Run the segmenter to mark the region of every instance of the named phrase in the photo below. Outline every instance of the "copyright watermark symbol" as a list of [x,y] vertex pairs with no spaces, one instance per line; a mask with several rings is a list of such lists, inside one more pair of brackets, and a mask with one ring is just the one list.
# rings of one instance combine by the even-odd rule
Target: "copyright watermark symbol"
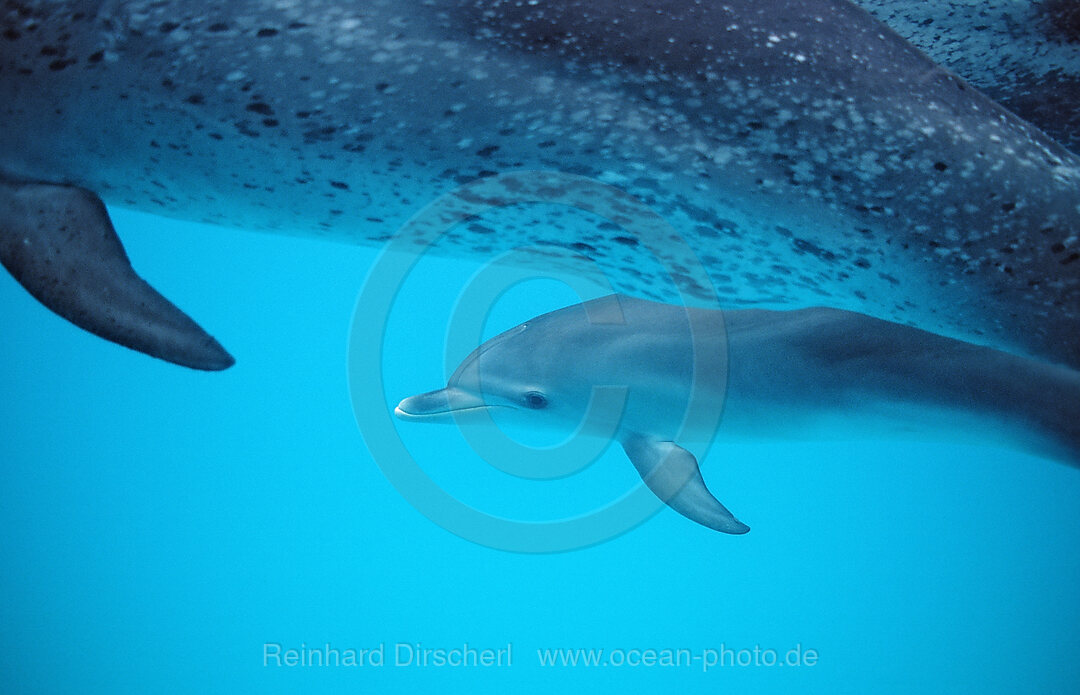
[[[602,219],[664,266],[687,306],[686,286],[694,289],[693,301],[719,304],[705,270],[680,235],[656,213],[624,191],[587,178],[554,172],[515,172],[474,181],[440,197],[417,214],[396,233],[371,270],[359,296],[350,331],[348,377],[354,413],[369,450],[385,476],[410,504],[440,526],[470,541],[502,550],[537,553],[566,551],[599,543],[624,533],[654,515],[664,505],[643,483],[585,515],[541,521],[522,521],[489,514],[462,502],[439,486],[412,455],[394,426],[383,379],[384,331],[402,286],[421,258],[444,236],[492,211],[570,208]],[[581,423],[573,435],[556,447],[527,447],[502,433],[484,408],[471,408],[480,425],[458,422],[478,458],[506,474],[537,481],[569,477],[589,466],[619,434],[632,385],[629,377],[620,376],[603,383],[592,383]],[[493,303],[509,288],[530,278],[551,277],[564,280],[581,295],[587,292],[585,285],[575,286],[582,278],[593,287],[612,287],[598,264],[572,249],[544,245],[522,246],[492,262],[461,291],[447,333],[447,356],[465,354],[480,346],[483,324]],[[715,394],[724,392],[726,373],[726,339],[716,340],[724,324],[716,311],[706,327],[702,312],[684,312],[687,385],[678,431],[715,432],[720,416]],[[589,326],[610,327],[629,339],[651,326],[634,324],[615,301],[582,304]],[[541,264],[571,266],[569,275],[528,269]],[[703,375],[696,355],[709,351],[709,375]],[[702,460],[712,436],[694,453]],[[710,379],[708,395],[699,385]],[[699,343],[709,334],[708,349]]]

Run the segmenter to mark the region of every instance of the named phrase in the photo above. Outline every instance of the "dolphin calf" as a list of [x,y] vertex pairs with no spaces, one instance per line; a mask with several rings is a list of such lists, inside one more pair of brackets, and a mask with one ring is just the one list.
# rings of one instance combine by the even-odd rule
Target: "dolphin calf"
[[[1080,372],[852,312],[832,308],[720,310],[689,308],[612,295],[541,315],[487,341],[463,360],[443,389],[403,399],[394,412],[407,421],[446,421],[451,417],[482,412],[581,433],[616,438],[650,490],[679,513],[709,528],[733,534],[749,531],[708,490],[687,443],[744,438],[797,439],[844,436],[962,440],[1007,445],[1080,467]],[[589,402],[597,387],[625,387],[627,397],[616,406],[594,409]]]
[[[232,360],[207,334],[138,279],[94,199],[192,220],[380,245],[427,202],[473,179],[507,184],[488,200],[502,212],[465,221],[443,236],[439,251],[487,258],[510,249],[532,249],[539,263],[552,263],[551,248],[565,248],[597,261],[618,291],[652,299],[705,296],[714,284],[725,305],[779,308],[827,304],[1075,367],[1080,361],[1080,159],[1040,130],[1000,107],[848,0],[661,0],[645,4],[612,0],[369,0],[365,3],[160,0],[21,0],[0,6],[0,260],[38,299],[85,328],[158,357],[205,368],[226,367]],[[625,229],[624,219],[517,205],[546,184],[524,174],[532,170],[565,172],[602,181],[645,202],[668,220],[696,257],[661,247],[659,259]],[[94,293],[94,272],[115,267],[115,289]],[[700,259],[709,277],[682,272]]]

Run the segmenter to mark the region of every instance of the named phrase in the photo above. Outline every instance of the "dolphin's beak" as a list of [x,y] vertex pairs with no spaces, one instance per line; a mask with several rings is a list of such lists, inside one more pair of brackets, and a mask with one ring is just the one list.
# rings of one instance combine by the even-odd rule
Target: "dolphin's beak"
[[471,411],[482,411],[488,409],[488,404],[479,396],[454,387],[448,387],[443,389],[413,396],[403,399],[395,409],[395,416],[405,420],[419,420],[431,422],[452,422],[455,413],[459,415]]

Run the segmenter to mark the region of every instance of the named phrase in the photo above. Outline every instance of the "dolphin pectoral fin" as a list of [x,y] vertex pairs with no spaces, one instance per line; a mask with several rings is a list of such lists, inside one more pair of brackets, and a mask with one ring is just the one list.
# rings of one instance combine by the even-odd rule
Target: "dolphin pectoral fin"
[[22,286],[49,309],[80,327],[103,338],[169,362],[201,370],[222,370],[234,364],[234,358],[212,337],[135,273],[100,198],[88,190],[71,186],[13,181],[0,177],[0,261]]
[[736,519],[708,490],[701,475],[697,461],[693,454],[672,442],[651,440],[640,436],[632,436],[623,441],[624,450],[648,487],[671,508],[693,521],[715,530],[731,534],[743,534],[749,531],[749,527]]

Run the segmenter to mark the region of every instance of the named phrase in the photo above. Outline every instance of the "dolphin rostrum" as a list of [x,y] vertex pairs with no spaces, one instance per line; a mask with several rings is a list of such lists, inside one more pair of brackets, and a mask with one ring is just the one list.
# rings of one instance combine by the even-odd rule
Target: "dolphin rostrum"
[[[1080,467],[1080,372],[844,310],[817,307],[789,311],[692,309],[613,295],[538,316],[486,342],[464,360],[443,389],[403,399],[394,412],[404,420],[429,421],[482,412],[572,432],[616,438],[647,485],[670,507],[700,524],[729,534],[750,530],[710,494],[687,444],[743,438],[806,439],[841,436],[971,441],[1009,446]],[[596,388],[622,386],[627,396],[616,405],[598,410],[589,404]]]
[[[102,214],[85,215],[69,201],[95,199],[198,221],[380,244],[427,202],[469,181],[511,173],[491,203],[505,213],[464,221],[443,238],[441,251],[484,257],[526,246],[545,264],[556,246],[597,260],[618,291],[655,299],[702,296],[713,283],[725,304],[777,308],[827,304],[1078,367],[1080,358],[1080,159],[1039,130],[1000,107],[848,0],[659,0],[645,4],[618,0],[401,0],[203,3],[192,0],[19,0],[0,7],[0,236],[4,264],[48,306],[112,340],[182,363],[223,366],[231,361],[222,350],[207,357],[208,336],[137,280]],[[668,220],[709,273],[701,278],[680,271],[698,262],[667,248],[656,259],[616,220],[533,207],[511,209],[541,186],[525,172],[559,171],[598,180],[639,198]],[[101,268],[118,268],[116,292],[86,293]],[[144,308],[133,329],[112,330],[112,315],[129,316],[128,299]],[[44,254],[63,248],[67,259],[58,270]],[[33,187],[36,207],[25,207],[26,186]],[[84,296],[74,311],[65,297]]]

